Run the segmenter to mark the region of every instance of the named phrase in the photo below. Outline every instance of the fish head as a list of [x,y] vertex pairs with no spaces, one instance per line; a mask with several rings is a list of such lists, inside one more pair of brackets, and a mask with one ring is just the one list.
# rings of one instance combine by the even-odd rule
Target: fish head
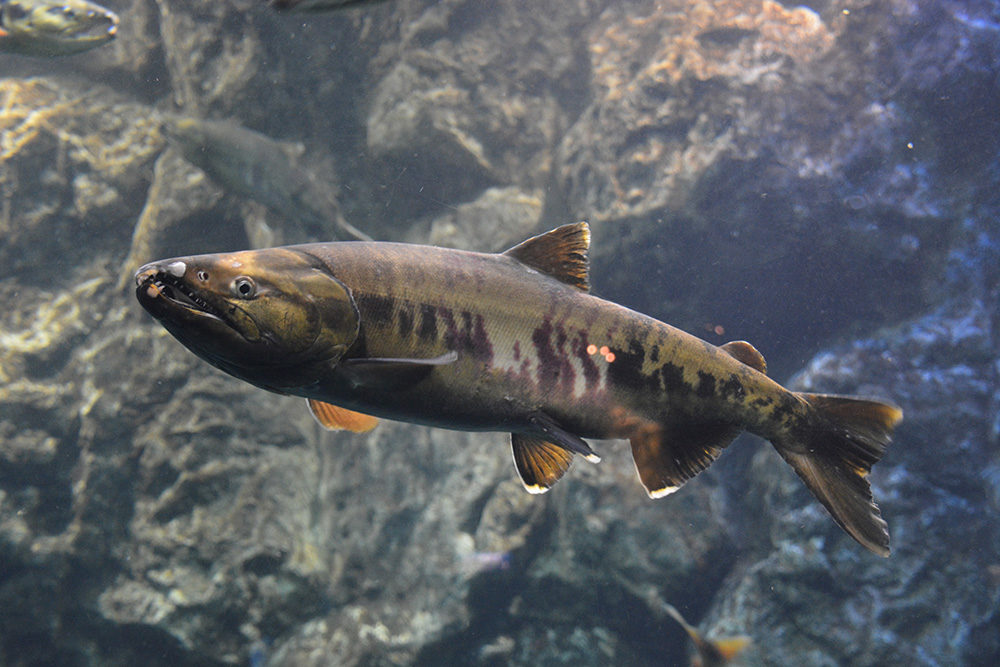
[[308,254],[292,248],[275,248],[262,250],[180,257],[146,264],[136,272],[136,294],[140,304],[186,347],[205,360],[228,373],[265,389],[294,394],[296,388],[308,387],[333,368],[359,335],[359,313],[349,289],[332,275],[322,262]]
[[30,55],[53,56],[73,54],[95,48],[115,38],[120,23],[117,14],[98,4],[84,0],[8,0],[0,4],[0,26],[4,35],[1,49]]

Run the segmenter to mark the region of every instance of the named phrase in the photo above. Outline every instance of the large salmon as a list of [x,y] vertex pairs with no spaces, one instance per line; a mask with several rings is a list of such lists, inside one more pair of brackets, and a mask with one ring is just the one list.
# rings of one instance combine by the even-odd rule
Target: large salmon
[[654,319],[588,294],[589,227],[582,222],[539,235],[499,255],[424,246],[375,242],[336,242],[177,258],[147,264],[136,273],[137,299],[185,346],[220,369],[262,388],[308,398],[314,414],[324,425],[365,431],[380,417],[458,430],[510,432],[516,469],[529,492],[544,492],[566,472],[575,453],[598,460],[585,438],[628,438],[642,484],[653,499],[670,493],[711,464],[740,431],[750,431],[770,441],[845,530],[873,553],[889,555],[888,534],[865,477],[883,454],[902,412],[892,405],[857,398],[791,392],[766,376],[764,358],[747,342],[734,342],[718,347]]

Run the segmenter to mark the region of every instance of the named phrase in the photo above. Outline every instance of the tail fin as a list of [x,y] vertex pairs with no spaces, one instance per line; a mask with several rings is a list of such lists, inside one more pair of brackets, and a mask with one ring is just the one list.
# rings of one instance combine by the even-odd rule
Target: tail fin
[[857,541],[875,554],[886,557],[890,554],[888,528],[874,500],[867,477],[873,465],[881,459],[891,439],[891,432],[902,418],[902,411],[893,405],[855,398],[831,395],[801,393],[796,395],[812,406],[814,414],[805,427],[790,436],[773,442],[780,455],[790,464],[816,497],[826,508],[837,523]]

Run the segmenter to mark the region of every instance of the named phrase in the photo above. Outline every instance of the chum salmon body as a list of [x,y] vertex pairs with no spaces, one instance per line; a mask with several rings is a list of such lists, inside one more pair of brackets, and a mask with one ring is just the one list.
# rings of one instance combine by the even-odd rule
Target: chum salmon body
[[791,392],[768,377],[763,356],[742,340],[717,347],[671,326],[589,293],[589,226],[579,222],[536,236],[503,253],[489,254],[417,245],[376,242],[335,242],[176,258],[146,264],[136,274],[136,295],[143,307],[192,352],[229,374],[267,390],[304,397],[318,420],[327,427],[366,431],[384,418],[458,430],[509,432],[516,470],[528,492],[545,492],[566,473],[574,456],[599,461],[587,438],[628,439],[640,480],[651,498],[667,496],[711,464],[737,435],[746,430],[770,441],[845,531],[876,555],[889,555],[889,536],[866,477],[881,457],[902,414],[894,405],[860,398]]

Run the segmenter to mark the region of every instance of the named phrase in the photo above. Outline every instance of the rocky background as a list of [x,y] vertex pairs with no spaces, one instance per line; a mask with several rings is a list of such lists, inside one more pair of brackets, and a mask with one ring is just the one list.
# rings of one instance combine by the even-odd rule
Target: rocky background
[[[755,641],[740,660],[747,665],[991,665],[1000,662],[1000,131],[1000,6],[984,1],[822,0],[803,7],[766,0],[393,0],[325,14],[279,16],[261,1],[105,0],[123,18],[119,40],[89,54],[51,61],[0,55],[0,663],[7,665],[684,665],[690,642],[663,609],[669,601],[711,636],[747,634]],[[891,397],[907,417],[871,481],[893,535],[893,557],[879,560],[846,538],[770,448],[743,438],[710,470],[666,501],[647,500],[622,443],[600,443],[601,465],[578,464],[550,494],[535,498],[519,487],[502,434],[461,434],[386,423],[367,436],[321,433],[298,400],[266,394],[201,364],[140,310],[128,288],[129,266],[158,257],[243,247],[302,232],[295,221],[212,179],[183,159],[161,130],[165,114],[226,120],[293,147],[351,224],[374,237],[494,251],[569,220],[592,221],[595,291],[717,342],[746,337],[763,351],[776,378],[803,389]]]

